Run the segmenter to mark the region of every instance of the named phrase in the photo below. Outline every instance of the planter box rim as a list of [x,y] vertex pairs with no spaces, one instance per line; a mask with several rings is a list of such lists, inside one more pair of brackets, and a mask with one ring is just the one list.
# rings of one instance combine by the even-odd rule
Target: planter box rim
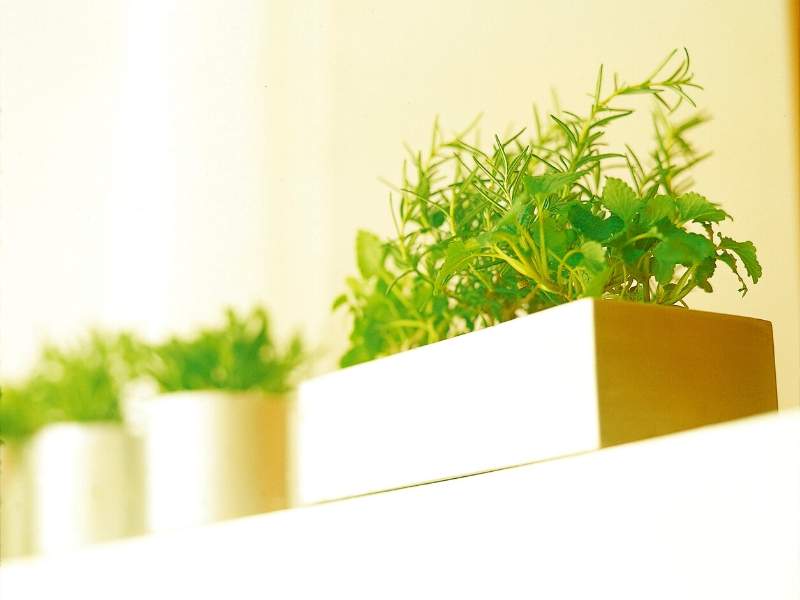
[[149,398],[147,402],[158,403],[167,400],[186,400],[200,397],[208,399],[228,400],[244,398],[257,398],[266,401],[277,401],[282,402],[287,400],[291,396],[293,392],[282,393],[266,392],[258,390],[232,390],[209,388],[204,389],[186,390],[159,392]]
[[772,322],[766,319],[743,315],[682,307],[678,305],[669,305],[614,299],[593,298],[589,297],[575,300],[511,319],[502,323],[431,343],[399,352],[391,355],[378,357],[364,362],[327,372],[303,381],[298,385],[298,389],[303,387],[307,382],[313,382],[338,375],[366,365],[383,364],[383,361],[411,353],[427,352],[432,347],[440,348],[446,344],[450,344],[467,336],[481,335],[485,332],[508,327],[522,320],[543,319],[547,315],[552,316],[557,311],[573,309],[577,306],[589,304],[596,308],[598,305],[610,303],[630,306],[636,309],[650,310],[655,313],[674,310],[712,316],[716,318],[757,321],[772,327]]
[[127,433],[125,425],[121,420],[117,421],[107,420],[99,420],[95,421],[60,421],[46,424],[36,431],[31,435],[24,438],[25,441],[33,439],[47,433],[74,431],[82,432],[89,431],[95,432],[108,431],[119,431]]

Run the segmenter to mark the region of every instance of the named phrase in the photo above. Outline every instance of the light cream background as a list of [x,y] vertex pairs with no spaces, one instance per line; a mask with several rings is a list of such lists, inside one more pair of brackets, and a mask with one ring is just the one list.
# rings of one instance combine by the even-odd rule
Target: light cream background
[[[67,339],[90,323],[135,327],[153,336],[214,319],[222,305],[265,301],[273,308],[283,332],[300,325],[331,354],[320,366],[327,369],[344,340],[344,318],[331,317],[327,308],[346,274],[354,271],[353,238],[359,226],[388,233],[387,190],[376,177],[398,177],[405,139],[413,146],[426,145],[434,115],[455,130],[483,110],[485,132],[529,123],[531,100],[547,103],[550,86],[558,88],[563,104],[582,111],[600,61],[630,80],[646,72],[672,47],[688,46],[705,91],[698,99],[716,117],[696,139],[716,155],[697,171],[697,188],[736,215],[730,234],[757,242],[765,269],[765,279],[740,301],[732,277],[717,278],[718,294],[692,297],[693,307],[768,318],[774,323],[782,405],[800,404],[797,130],[787,0],[641,2],[408,1],[403,3],[312,0],[307,2],[230,0],[226,2],[2,0],[0,74],[2,168],[0,356],[3,375],[23,373],[41,339]],[[634,138],[646,143],[644,132],[632,129]]]

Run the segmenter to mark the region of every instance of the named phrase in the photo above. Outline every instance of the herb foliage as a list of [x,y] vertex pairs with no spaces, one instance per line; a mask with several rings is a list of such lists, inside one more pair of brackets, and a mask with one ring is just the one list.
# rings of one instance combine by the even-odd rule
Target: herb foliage
[[138,353],[138,342],[128,334],[113,335],[94,331],[72,346],[60,347],[51,344],[44,348],[31,374],[22,382],[3,386],[0,398],[0,437],[5,440],[29,436],[45,425],[58,422],[121,422],[120,396],[123,384],[132,374],[133,357]]
[[153,379],[163,392],[217,389],[242,391],[247,390],[259,390],[272,393],[283,393],[291,389],[296,373],[307,358],[300,336],[294,336],[285,348],[278,347],[273,338],[267,312],[262,308],[256,308],[245,314],[237,314],[232,308],[226,311],[224,325],[202,329],[188,337],[174,337],[163,343],[145,349],[140,368],[142,374]]
[[[698,152],[687,136],[709,119],[703,112],[681,113],[684,105],[696,106],[690,94],[701,87],[694,81],[688,53],[674,51],[646,77],[632,84],[605,76],[601,65],[588,109],[582,114],[559,109],[545,121],[534,107],[534,132],[524,141],[525,129],[505,139],[495,136],[490,149],[466,141],[475,126],[447,139],[436,121],[429,151],[412,153],[403,166],[402,184],[389,195],[395,235],[386,241],[367,231],[358,232],[356,248],[359,276],[347,279],[348,291],[335,299],[334,308],[346,306],[354,319],[349,351],[340,359],[343,367],[458,335],[579,298],[593,297],[686,306],[686,296],[697,288],[712,292],[711,279],[720,263],[733,272],[743,294],[763,275],[753,242],[733,240],[719,232],[729,213],[692,189],[691,169],[709,155]],[[653,98],[652,124],[655,144],[648,156],[639,156],[628,144],[614,152],[607,148],[606,131],[612,125],[636,112],[621,103],[638,94]]]
[[273,339],[267,312],[261,308],[256,308],[243,316],[229,309],[221,326],[202,329],[187,337],[173,337],[160,344],[148,344],[128,333],[112,334],[93,332],[76,344],[67,347],[47,346],[30,375],[21,382],[3,386],[0,395],[0,438],[7,440],[28,437],[47,424],[58,422],[120,422],[122,418],[120,400],[125,385],[136,378],[151,378],[163,392],[204,389],[257,390],[282,394],[292,388],[296,376],[307,357],[300,336],[294,336],[285,348],[279,348]]

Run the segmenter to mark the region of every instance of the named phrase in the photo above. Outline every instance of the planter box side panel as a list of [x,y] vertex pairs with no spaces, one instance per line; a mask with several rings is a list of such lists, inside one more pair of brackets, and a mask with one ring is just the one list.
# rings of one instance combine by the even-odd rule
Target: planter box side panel
[[595,304],[597,370],[601,439],[604,446],[619,444],[777,410],[777,399],[774,356],[771,323],[762,320],[670,307],[598,300]]

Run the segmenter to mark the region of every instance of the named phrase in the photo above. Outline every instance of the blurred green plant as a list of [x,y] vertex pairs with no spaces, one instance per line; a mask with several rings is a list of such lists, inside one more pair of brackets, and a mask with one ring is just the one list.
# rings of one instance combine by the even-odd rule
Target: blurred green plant
[[[700,88],[690,70],[689,54],[673,51],[650,75],[633,84],[625,84],[615,74],[609,83],[601,66],[586,114],[557,109],[545,124],[534,106],[535,135],[523,143],[523,130],[502,141],[497,135],[488,151],[466,141],[476,124],[447,140],[436,122],[429,152],[409,152],[410,160],[404,163],[402,183],[389,198],[396,236],[384,241],[366,231],[358,232],[356,250],[360,276],[347,279],[348,291],[334,300],[334,309],[345,305],[354,319],[349,348],[340,365],[347,366],[458,335],[582,297],[594,297],[686,306],[685,297],[697,287],[711,293],[711,278],[720,262],[733,272],[744,296],[748,289],[743,273],[754,283],[763,275],[753,243],[724,236],[718,229],[729,213],[691,189],[690,170],[709,155],[697,151],[686,136],[709,119],[702,111],[680,117],[679,108],[694,103],[689,92]],[[627,144],[617,153],[606,149],[605,132],[611,124],[634,114],[634,109],[617,105],[619,101],[640,94],[656,100],[652,116],[655,146],[645,160]],[[620,171],[623,178],[608,176],[610,170]]]
[[94,331],[73,346],[63,347],[49,345],[44,348],[30,375],[22,381],[15,384],[3,385],[0,394],[0,438],[6,440],[28,437],[45,425],[58,422],[117,422],[121,420],[120,397],[123,383],[132,375],[132,367],[139,352],[139,343],[129,334],[107,334]]
[[301,337],[294,335],[285,348],[279,348],[274,341],[267,312],[262,308],[256,308],[243,316],[230,309],[226,311],[224,324],[219,327],[202,329],[189,337],[174,337],[161,344],[143,348],[143,356],[138,360],[140,373],[154,380],[163,392],[210,389],[237,390],[259,390],[271,393],[284,393],[293,387],[297,373],[307,359]]
[[0,390],[0,440],[25,439],[47,424],[59,422],[118,422],[122,420],[120,400],[125,385],[135,379],[150,378],[165,392],[202,389],[257,390],[273,393],[282,393],[292,389],[296,377],[307,358],[301,338],[295,335],[284,349],[278,348],[272,338],[269,319],[265,309],[257,308],[245,315],[238,315],[232,310],[227,310],[222,327],[202,329],[189,337],[174,337],[161,344],[146,344],[129,333],[113,334],[93,332],[73,346],[61,347],[49,345],[44,348],[30,375],[22,381],[2,386]]

